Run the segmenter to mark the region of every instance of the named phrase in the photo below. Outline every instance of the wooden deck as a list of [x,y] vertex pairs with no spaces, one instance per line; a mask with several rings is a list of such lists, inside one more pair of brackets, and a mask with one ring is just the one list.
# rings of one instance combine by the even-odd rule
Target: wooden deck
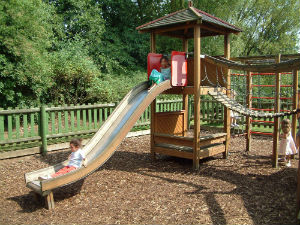
[[[184,87],[173,87],[170,89],[163,92],[162,94],[186,94],[193,95],[194,93],[194,86],[186,86]],[[200,93],[200,95],[206,95],[210,92],[219,92],[224,93],[227,91],[223,88],[219,87],[218,88],[209,86],[201,86]]]
[[[193,159],[193,154],[194,137],[186,137],[164,134],[154,134],[154,152],[157,153],[176,157],[189,159]],[[199,153],[199,159],[201,159],[215,155],[225,152],[226,133],[216,133],[218,134],[209,135],[200,137],[200,143],[198,149]]]

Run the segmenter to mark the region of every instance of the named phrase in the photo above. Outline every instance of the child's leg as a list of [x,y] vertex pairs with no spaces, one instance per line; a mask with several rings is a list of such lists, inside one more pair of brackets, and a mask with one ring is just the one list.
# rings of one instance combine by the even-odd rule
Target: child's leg
[[64,167],[56,172],[56,173],[51,175],[52,178],[65,174],[71,171],[76,169],[76,167],[72,166],[66,166]]

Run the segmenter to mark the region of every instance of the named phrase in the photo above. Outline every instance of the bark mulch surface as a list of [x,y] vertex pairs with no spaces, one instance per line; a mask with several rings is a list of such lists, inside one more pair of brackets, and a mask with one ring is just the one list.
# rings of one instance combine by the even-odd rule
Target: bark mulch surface
[[272,140],[267,138],[253,138],[251,153],[245,153],[245,140],[241,137],[232,139],[229,158],[225,160],[219,155],[201,161],[199,171],[192,171],[192,161],[164,156],[159,156],[156,161],[152,161],[149,152],[149,136],[143,136],[125,139],[112,158],[100,169],[82,181],[54,191],[55,203],[55,209],[51,211],[46,210],[41,202],[34,200],[33,195],[24,184],[24,173],[48,166],[66,159],[69,153],[68,151],[53,152],[44,157],[38,155],[0,161],[0,199],[1,203],[0,218],[0,224],[94,224],[98,223],[107,224],[247,224],[295,224],[296,194],[296,176],[297,160],[293,160],[291,169],[281,165],[279,169],[272,168],[271,162]]

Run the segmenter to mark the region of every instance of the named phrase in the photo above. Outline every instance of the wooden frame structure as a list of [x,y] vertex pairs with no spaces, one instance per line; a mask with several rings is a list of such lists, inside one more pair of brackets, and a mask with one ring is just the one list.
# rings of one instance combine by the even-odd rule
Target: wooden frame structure
[[[264,72],[275,72],[275,94],[274,98],[275,102],[274,109],[274,113],[280,113],[281,111],[280,107],[281,77],[281,72],[292,72],[293,79],[291,87],[293,88],[293,94],[292,99],[293,105],[293,109],[298,109],[298,69],[300,69],[300,54],[294,54],[284,55],[278,54],[280,55],[260,56],[241,57],[235,58],[231,58],[231,60],[236,61],[241,61],[245,65],[249,65],[247,69],[247,93],[248,93],[246,101],[248,109],[252,107],[252,72],[256,72],[264,68]],[[273,167],[278,167],[278,149],[280,121],[279,117],[274,118],[273,140],[272,157],[272,161]],[[246,116],[246,151],[250,151],[251,145],[251,118]],[[292,135],[294,140],[296,140],[297,118],[297,114],[293,114],[292,119]],[[260,65],[257,69],[251,63],[257,64],[265,61],[275,62],[275,64],[267,66],[268,65]],[[282,58],[286,62],[281,62]],[[285,66],[290,64],[290,67]]]
[[[194,39],[194,57],[191,66],[188,62],[188,85],[192,86],[180,87],[173,87],[162,94],[181,94],[183,97],[183,108],[181,112],[182,116],[174,120],[175,112],[164,113],[164,119],[162,123],[157,123],[161,114],[156,112],[156,103],[155,99],[151,105],[151,154],[154,159],[156,153],[185,158],[192,159],[194,168],[199,170],[199,160],[206,157],[222,153],[225,159],[227,157],[230,140],[230,109],[225,107],[225,114],[224,133],[220,133],[207,136],[200,136],[200,96],[207,93],[213,87],[206,87],[202,86],[201,75],[201,65],[203,62],[200,57],[201,53],[201,37],[224,35],[224,54],[226,59],[230,60],[230,33],[238,34],[242,30],[207,13],[197,9],[192,6],[191,2],[189,2],[189,8],[172,13],[166,16],[140,26],[136,28],[141,33],[146,32],[150,33],[150,53],[156,53],[156,35],[161,35],[178,38],[182,39],[182,48],[184,52],[188,52],[188,39]],[[193,95],[194,99],[194,128],[193,137],[186,137],[187,128],[188,110],[188,95]],[[225,70],[226,82],[225,89],[227,89],[226,94],[230,96],[230,69]],[[175,124],[182,126],[178,128]]]
[[[246,116],[246,151],[250,151],[251,145],[251,117],[267,118],[274,117],[274,129],[272,133],[273,138],[272,161],[274,167],[278,167],[278,151],[279,131],[280,117],[290,114],[292,114],[292,135],[295,141],[296,139],[297,115],[296,115],[298,107],[298,71],[300,68],[300,54],[293,54],[290,59],[288,55],[284,55],[284,59],[288,59],[287,61],[281,62],[281,56],[280,54],[271,58],[264,56],[258,57],[258,56],[246,58],[246,57],[235,58],[234,60],[243,62],[240,64],[224,58],[219,58],[208,56],[204,59],[213,65],[227,68],[247,71],[246,80],[247,93],[246,100],[247,108],[244,107],[237,110],[240,114]],[[275,99],[274,113],[260,113],[251,108],[252,106],[252,72],[266,72],[266,75],[275,75],[275,92],[274,101]],[[293,109],[289,112],[282,112],[280,106],[280,100],[283,98],[280,96],[281,88],[287,85],[280,85],[281,75],[283,72],[291,72],[293,78],[292,85],[287,86],[293,88],[293,94],[292,98],[293,104]],[[209,94],[222,103],[229,106],[231,99],[225,96],[220,99],[221,94],[217,92],[210,92]],[[271,64],[261,64],[260,60],[266,60],[270,61],[274,60],[275,63]],[[254,86],[273,86],[271,85],[263,85],[257,84]],[[254,58],[255,63],[251,62]],[[236,106],[230,108],[236,108]]]

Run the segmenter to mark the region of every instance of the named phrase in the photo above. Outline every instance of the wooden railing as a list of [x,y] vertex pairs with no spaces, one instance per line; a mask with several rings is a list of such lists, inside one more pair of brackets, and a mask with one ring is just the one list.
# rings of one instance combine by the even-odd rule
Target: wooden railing
[[[24,109],[12,109],[0,110],[0,152],[37,147],[41,147],[41,151],[45,153],[47,150],[47,145],[66,142],[75,137],[88,138],[92,136],[101,126],[116,107],[117,103],[106,103],[102,104],[73,105],[59,106],[43,106],[38,108]],[[224,107],[216,101],[212,100],[201,100],[201,120],[208,124],[223,124]],[[182,99],[174,99],[172,100],[157,100],[157,112],[176,111],[182,109]],[[150,119],[150,108],[147,108],[134,127],[132,131],[143,130],[149,129]],[[265,122],[254,122],[251,127],[259,129],[268,127],[272,129],[273,125],[272,120]],[[189,121],[193,121],[193,105],[192,98],[189,98]],[[253,103],[253,107],[272,108],[271,103]],[[292,104],[285,104],[285,110],[291,110]],[[240,124],[244,123],[244,118],[241,118]]]
[[[70,105],[60,106],[43,106],[38,108],[24,109],[12,109],[0,110],[0,151],[8,151],[33,147],[41,146],[42,152],[47,152],[47,144],[52,144],[65,142],[74,137],[88,138],[96,132],[113,111],[117,104],[118,103],[106,103],[104,104]],[[177,99],[173,100],[157,101],[157,110],[162,112],[165,111],[174,111],[182,109],[182,101]],[[133,128],[133,130],[142,130],[149,129],[150,119],[150,108],[147,108]]]

